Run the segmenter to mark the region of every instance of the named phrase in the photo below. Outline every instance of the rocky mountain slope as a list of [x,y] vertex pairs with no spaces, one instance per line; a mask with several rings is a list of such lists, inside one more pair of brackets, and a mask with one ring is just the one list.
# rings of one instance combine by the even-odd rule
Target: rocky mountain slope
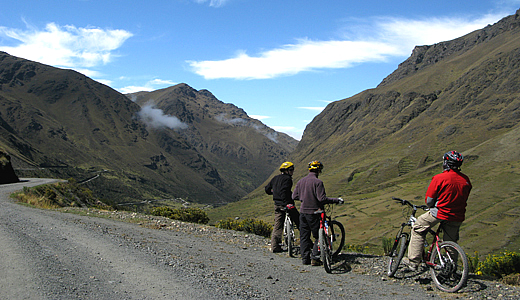
[[[221,174],[219,168],[208,159],[181,133],[182,129],[168,123],[161,123],[150,126],[149,119],[157,110],[149,114],[127,97],[110,88],[74,71],[60,69],[22,59],[0,52],[0,147],[10,154],[16,171],[20,177],[37,175],[64,178],[73,178],[79,181],[90,179],[87,184],[100,197],[112,203],[130,203],[148,200],[182,198],[189,201],[217,205],[237,200],[251,190],[251,183],[238,182],[235,177],[227,176],[227,169]],[[264,134],[247,133],[250,140],[262,140],[265,147],[259,150],[267,159],[257,166],[257,161],[249,161],[251,169],[275,169],[279,163],[277,159],[283,157],[297,141],[288,142],[289,148],[278,148],[275,142],[267,142]],[[184,109],[178,116],[191,125],[186,116],[193,113]],[[210,159],[215,162],[221,153],[215,153]],[[242,127],[235,127],[238,136],[242,133]],[[171,115],[172,119],[177,113],[170,108]],[[223,139],[221,146],[224,150],[227,146]],[[233,162],[232,158],[225,157],[227,161]],[[207,111],[211,112],[213,108],[207,107]],[[250,180],[263,180],[258,177]]]
[[200,153],[226,178],[231,178],[240,189],[249,192],[259,186],[289,155],[297,145],[297,141],[285,134],[277,132],[255,119],[250,118],[246,112],[232,104],[223,103],[207,90],[198,91],[185,84],[180,84],[175,86],[151,92],[142,92],[126,95],[131,99],[143,107],[160,109],[167,115],[174,115],[184,124],[183,129],[177,132]]
[[[416,47],[410,58],[404,62],[376,88],[364,91],[352,97],[332,103],[308,125],[301,140],[291,158],[301,171],[295,175],[295,181],[305,175],[301,170],[311,160],[320,159],[326,167],[322,176],[329,195],[348,199],[346,204],[334,213],[346,226],[350,243],[380,246],[382,238],[391,236],[402,220],[401,207],[391,201],[391,196],[397,196],[421,203],[432,175],[441,172],[441,155],[450,150],[458,150],[466,156],[463,170],[472,180],[474,188],[469,200],[467,218],[462,230],[461,242],[468,252],[479,251],[484,254],[506,248],[520,251],[520,189],[520,56],[520,11],[494,24],[454,40],[433,45]],[[248,215],[247,211],[257,211],[257,215],[270,220],[270,211],[261,208],[271,201],[260,188],[249,195],[249,200],[222,209],[234,210],[237,215]]]

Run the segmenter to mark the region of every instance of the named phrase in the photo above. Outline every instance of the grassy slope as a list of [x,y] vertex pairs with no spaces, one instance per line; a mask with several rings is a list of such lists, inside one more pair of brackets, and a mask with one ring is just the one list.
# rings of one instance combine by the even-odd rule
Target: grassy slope
[[[520,188],[520,129],[516,109],[520,106],[517,77],[520,36],[516,31],[502,34],[491,41],[449,58],[384,87],[365,91],[348,99],[333,103],[310,123],[302,140],[291,158],[296,165],[295,182],[305,174],[305,164],[312,159],[320,159],[325,165],[325,171],[321,177],[330,196],[341,196],[347,200],[346,204],[336,209],[334,215],[346,226],[348,243],[380,246],[382,237],[391,237],[404,219],[401,207],[391,201],[392,196],[406,198],[422,205],[426,189],[432,176],[441,171],[440,159],[443,152],[454,149],[462,152],[467,158],[462,171],[469,175],[474,187],[468,203],[467,219],[461,230],[461,243],[467,252],[491,253],[505,249],[520,251]],[[254,217],[272,222],[272,200],[264,194],[262,185],[245,199],[210,212],[212,221],[228,217]],[[410,92],[425,95],[436,94],[436,100],[430,103],[419,97],[408,103],[402,99]],[[400,94],[390,105],[391,92]],[[421,110],[424,104],[430,105],[426,110]],[[468,40],[478,33],[467,35]]]

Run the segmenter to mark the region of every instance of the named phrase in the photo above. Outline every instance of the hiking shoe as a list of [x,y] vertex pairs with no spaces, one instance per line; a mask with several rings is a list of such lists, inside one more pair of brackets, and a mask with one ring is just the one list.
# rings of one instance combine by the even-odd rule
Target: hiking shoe
[[283,249],[279,248],[274,248],[276,249],[272,249],[272,253],[279,253],[283,252]]
[[314,266],[321,266],[322,264],[322,263],[320,259],[311,259],[311,265]]
[[305,265],[310,265],[311,263],[311,261],[309,260],[302,260],[302,264]]
[[407,266],[409,270],[413,271],[417,271],[419,263],[415,263],[411,261],[410,261],[408,257],[404,257],[401,262]]

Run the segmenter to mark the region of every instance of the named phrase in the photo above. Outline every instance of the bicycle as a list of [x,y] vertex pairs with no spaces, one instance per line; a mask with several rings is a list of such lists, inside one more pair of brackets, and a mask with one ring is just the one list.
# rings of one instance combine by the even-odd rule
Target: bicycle
[[329,214],[326,213],[325,209],[316,211],[315,214],[320,214],[319,242],[318,243],[322,262],[326,272],[331,274],[332,268],[333,259],[339,254],[343,247],[345,242],[345,230],[342,224],[335,220],[331,220],[332,209],[332,205],[329,203]]
[[294,227],[295,227],[290,217],[289,213],[289,209],[290,208],[286,207],[284,208],[285,214],[285,219],[283,232],[282,247],[286,247],[288,252],[289,257],[294,257],[295,255],[295,234]]
[[[436,231],[429,229],[427,233],[433,235],[433,240],[429,246],[427,241],[425,247],[429,247],[428,252],[423,252],[423,260],[429,268],[432,279],[438,289],[445,292],[454,293],[461,289],[466,283],[468,278],[469,268],[468,258],[462,248],[456,243],[452,241],[443,241],[439,235],[442,230],[442,221]],[[428,206],[424,205],[418,206],[400,198],[392,197],[392,199],[398,202],[402,205],[407,205],[412,208],[412,212],[407,222],[402,224],[395,238],[393,246],[389,253],[389,260],[387,274],[390,278],[394,276],[405,253],[408,247],[410,239],[410,234],[403,231],[405,227],[411,228],[417,220],[415,216],[418,209],[429,210]]]

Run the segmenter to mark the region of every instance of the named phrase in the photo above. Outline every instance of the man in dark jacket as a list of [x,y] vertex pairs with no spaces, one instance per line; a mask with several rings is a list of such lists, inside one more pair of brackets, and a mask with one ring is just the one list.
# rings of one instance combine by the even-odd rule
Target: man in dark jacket
[[[300,249],[302,257],[302,264],[317,266],[321,265],[321,261],[319,258],[318,243],[320,220],[320,214],[315,214],[316,211],[324,209],[324,204],[335,203],[343,203],[343,198],[330,198],[326,196],[324,185],[318,177],[323,168],[323,164],[318,161],[313,161],[308,164],[309,174],[305,177],[298,181],[292,195],[292,200],[301,200],[300,215]],[[311,233],[315,239],[314,246],[311,240]],[[312,256],[311,254],[312,247]]]
[[469,178],[461,172],[460,168],[463,162],[463,156],[456,151],[450,151],[443,155],[443,172],[434,176],[426,192],[425,201],[430,210],[419,217],[412,228],[408,256],[402,260],[410,269],[415,270],[421,262],[422,258],[425,240],[425,236],[428,230],[441,222],[443,227],[443,240],[457,242],[459,238],[459,229],[465,218],[466,205],[472,186]]
[[279,169],[281,173],[273,178],[265,188],[265,192],[270,195],[273,195],[273,199],[275,207],[275,217],[273,229],[271,236],[271,249],[273,253],[282,252],[281,244],[286,213],[286,209],[287,207],[291,219],[298,229],[299,227],[299,214],[295,206],[291,196],[292,185],[293,185],[292,177],[294,170],[294,164],[291,162],[284,162]]

